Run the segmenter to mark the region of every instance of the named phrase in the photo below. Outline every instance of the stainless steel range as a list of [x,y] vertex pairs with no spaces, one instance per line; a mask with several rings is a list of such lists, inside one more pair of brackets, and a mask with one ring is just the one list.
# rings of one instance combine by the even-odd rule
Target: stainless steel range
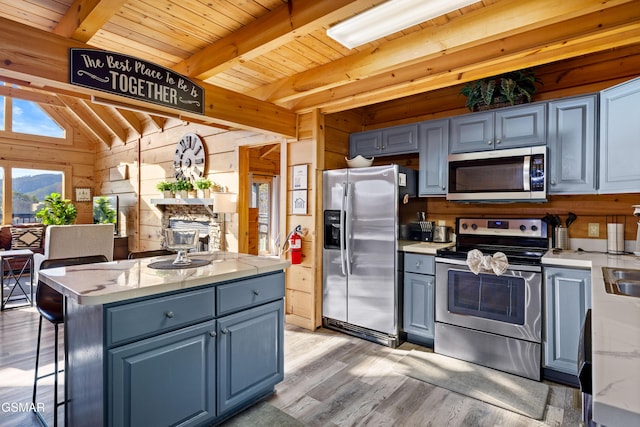
[[[458,218],[456,222],[457,243],[454,247],[437,251],[436,264],[436,303],[434,352],[446,355],[536,380],[541,378],[542,307],[541,299],[542,289],[541,259],[548,246],[546,225],[540,219],[512,218],[508,219]],[[468,254],[473,248],[482,252],[485,267],[475,275],[467,260]],[[505,253],[508,261],[508,268],[496,262],[502,257],[497,252]],[[472,265],[477,272],[477,265]]]

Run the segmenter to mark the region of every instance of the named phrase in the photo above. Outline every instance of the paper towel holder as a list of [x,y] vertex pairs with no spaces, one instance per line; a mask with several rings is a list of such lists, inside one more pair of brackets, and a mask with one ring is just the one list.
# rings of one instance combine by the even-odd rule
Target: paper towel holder
[[610,254],[620,255],[625,253],[625,231],[626,219],[624,216],[614,215],[606,217],[607,233],[607,253]]

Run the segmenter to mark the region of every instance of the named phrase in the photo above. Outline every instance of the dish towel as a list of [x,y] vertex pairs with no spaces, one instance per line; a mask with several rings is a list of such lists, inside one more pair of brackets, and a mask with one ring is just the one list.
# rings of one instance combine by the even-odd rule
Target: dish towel
[[489,255],[484,255],[480,250],[474,249],[467,253],[467,264],[472,272],[477,275],[483,270],[492,271],[498,276],[502,275],[507,270],[509,265],[507,257],[503,252],[496,252],[493,256]]

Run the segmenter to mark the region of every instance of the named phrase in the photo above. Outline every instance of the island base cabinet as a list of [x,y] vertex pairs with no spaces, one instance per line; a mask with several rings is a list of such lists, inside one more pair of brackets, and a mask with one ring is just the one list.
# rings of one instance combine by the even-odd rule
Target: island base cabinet
[[161,335],[110,350],[108,354],[109,370],[111,374],[108,396],[109,426],[187,426],[198,425],[207,419],[215,418],[215,390],[216,320]]
[[218,415],[222,415],[253,400],[257,396],[270,393],[276,384],[284,379],[284,360],[283,356],[284,332],[282,327],[284,320],[284,302],[280,300],[221,318],[218,323]]

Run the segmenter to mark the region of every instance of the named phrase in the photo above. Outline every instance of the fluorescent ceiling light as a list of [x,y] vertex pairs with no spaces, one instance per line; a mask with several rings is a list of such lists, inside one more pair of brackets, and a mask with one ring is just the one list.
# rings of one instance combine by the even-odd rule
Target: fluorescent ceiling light
[[477,2],[480,0],[390,0],[384,3],[346,20],[328,29],[327,35],[346,47],[351,48],[373,41],[450,12]]

